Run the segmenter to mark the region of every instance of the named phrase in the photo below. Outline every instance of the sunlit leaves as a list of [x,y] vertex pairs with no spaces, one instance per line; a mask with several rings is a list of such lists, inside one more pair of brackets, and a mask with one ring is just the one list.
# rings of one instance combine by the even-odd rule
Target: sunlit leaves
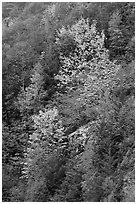
[[31,171],[31,168],[29,166],[32,165],[33,167],[33,162],[37,161],[37,156],[40,157],[40,151],[42,155],[46,155],[59,147],[59,145],[61,142],[63,138],[64,133],[64,129],[61,122],[58,117],[58,112],[56,108],[54,106],[52,109],[48,109],[44,111],[40,111],[38,115],[35,115],[32,117],[34,122],[34,128],[35,130],[33,134],[29,136],[31,137],[30,138],[28,142],[29,145],[26,156],[27,162],[25,165],[25,167],[27,163],[28,167],[28,171]]

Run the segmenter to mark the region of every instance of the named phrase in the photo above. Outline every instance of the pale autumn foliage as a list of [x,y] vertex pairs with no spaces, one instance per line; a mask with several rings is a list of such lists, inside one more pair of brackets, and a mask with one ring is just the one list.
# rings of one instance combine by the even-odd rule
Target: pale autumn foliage
[[81,101],[85,104],[90,104],[90,106],[93,106],[105,97],[105,92],[109,91],[110,86],[112,88],[116,83],[115,76],[119,70],[120,66],[116,65],[115,62],[111,62],[109,59],[108,50],[105,48],[104,43],[105,36],[103,31],[99,34],[96,29],[96,24],[95,20],[90,26],[88,19],[81,18],[76,24],[71,27],[67,28],[63,27],[59,32],[56,41],[57,44],[60,44],[60,39],[66,36],[70,36],[74,41],[76,45],[74,52],[69,54],[69,56],[66,56],[62,53],[60,53],[60,59],[62,66],[58,74],[55,78],[59,79],[58,87],[65,87],[67,92],[68,93],[77,89],[81,90],[80,91],[80,97],[76,100]]

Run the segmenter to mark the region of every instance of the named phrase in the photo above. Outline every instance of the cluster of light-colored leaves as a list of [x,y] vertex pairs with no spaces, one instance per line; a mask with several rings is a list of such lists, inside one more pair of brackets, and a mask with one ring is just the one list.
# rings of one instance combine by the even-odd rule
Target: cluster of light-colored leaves
[[36,128],[38,135],[40,132],[43,136],[44,137],[48,137],[45,139],[49,140],[47,139],[53,139],[53,137],[57,139],[57,141],[61,137],[63,133],[63,129],[62,122],[63,121],[59,120],[58,115],[58,111],[56,107],[53,107],[53,109],[45,110],[46,111],[41,111],[40,110],[39,115],[37,115],[33,116],[34,124],[34,128]]
[[58,38],[56,39],[56,43],[59,44],[61,38],[67,35],[72,36],[76,44],[76,48],[74,53],[70,53],[67,57],[60,53],[60,59],[62,66],[59,73],[56,77],[60,80],[59,87],[66,87],[67,93],[78,88],[82,90],[78,100],[83,100],[84,104],[90,103],[93,105],[97,104],[95,102],[100,100],[104,95],[105,91],[114,86],[115,80],[115,76],[120,67],[115,64],[116,63],[109,60],[108,50],[105,48],[104,43],[105,36],[103,30],[101,34],[99,34],[96,29],[96,22],[94,21],[92,25],[89,24],[89,20],[81,18],[76,24],[69,28],[63,27],[58,34]]
[[42,19],[40,23],[41,27],[43,24],[45,27],[46,32],[49,27],[51,25],[48,23],[51,23],[54,17],[55,9],[56,9],[56,5],[54,4],[50,5],[47,6],[49,7],[45,9],[43,13]]
[[61,120],[59,120],[58,113],[58,111],[56,107],[51,108],[53,109],[45,109],[44,111],[40,110],[38,115],[31,116],[34,122],[34,126],[35,130],[33,134],[29,137],[27,152],[25,153],[26,161],[24,165],[24,174],[27,175],[30,173],[35,172],[38,170],[39,166],[37,166],[40,161],[43,158],[51,152],[54,151],[56,151],[63,138],[64,134],[64,128],[63,128]]
[[112,112],[112,105],[109,100],[109,91],[116,83],[115,76],[118,71],[120,67],[115,64],[115,62],[110,62],[109,57],[108,50],[105,48],[104,43],[105,36],[103,31],[100,33],[97,32],[96,25],[96,21],[93,21],[93,24],[90,25],[89,20],[81,18],[77,23],[72,26],[67,28],[63,27],[58,33],[58,37],[56,40],[57,45],[60,45],[61,39],[67,36],[74,39],[76,46],[75,51],[67,56],[60,52],[61,69],[56,77],[60,80],[59,87],[65,87],[67,94],[74,92],[79,91],[79,96],[75,99],[75,103],[79,108],[79,104],[83,104],[88,112],[92,114],[91,107],[96,112],[103,115],[107,112]]

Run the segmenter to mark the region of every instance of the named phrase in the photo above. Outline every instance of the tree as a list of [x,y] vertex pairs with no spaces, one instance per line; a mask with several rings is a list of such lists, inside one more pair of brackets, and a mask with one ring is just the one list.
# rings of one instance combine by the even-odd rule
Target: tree
[[65,176],[62,183],[59,188],[51,199],[51,201],[56,202],[74,202],[81,202],[83,201],[82,192],[81,179],[82,181],[82,172],[79,168],[78,166],[79,156],[75,157],[75,159],[72,155],[74,154],[71,152],[72,153],[71,157],[68,161],[66,167]]
[[111,59],[116,59],[116,57],[119,62],[123,61],[129,63],[134,59],[134,38],[135,32],[134,27],[135,19],[134,21],[135,15],[135,7],[134,3],[130,2],[129,3],[125,3],[120,6],[112,15],[111,19],[109,22],[109,30],[108,28],[109,34],[109,39],[110,47],[109,45],[110,55]]
[[18,194],[18,200],[19,198],[23,200],[22,196],[24,196],[24,191],[22,187],[25,186],[25,180],[21,178],[24,158],[24,152],[27,145],[28,136],[31,131],[28,129],[27,124],[22,121],[22,123],[20,122],[16,122],[15,126],[11,125],[9,126],[5,123],[3,124],[2,131],[2,138],[3,142],[2,149],[2,155],[3,179],[3,195],[2,197],[3,201],[11,201],[11,199],[15,198],[12,191],[14,187],[18,188],[18,192],[21,191],[19,196]]
[[21,92],[18,96],[18,100],[17,104],[18,108],[23,115],[25,111],[29,113],[33,110],[33,111],[37,111],[40,107],[39,108],[42,98],[46,93],[44,92],[43,87],[44,82],[43,75],[43,70],[41,65],[39,61],[34,68],[33,73],[31,79],[31,84],[26,88],[25,89],[23,85]]
[[[60,55],[61,65],[62,65],[58,75],[55,76],[59,81],[58,85],[59,89],[64,89],[63,93],[66,93],[69,98],[72,98],[73,104],[70,106],[69,111],[74,110],[74,104],[77,108],[75,109],[77,110],[75,118],[76,121],[77,117],[83,120],[82,118],[89,120],[96,117],[101,117],[101,113],[99,112],[103,103],[109,103],[108,99],[110,90],[110,86],[112,87],[116,85],[117,81],[115,77],[120,67],[113,62],[109,60],[108,50],[104,46],[104,39],[105,37],[103,31],[101,34],[97,33],[96,26],[96,21],[94,24],[90,25],[88,20],[89,19],[85,20],[81,18],[76,24],[71,27],[67,29],[63,27],[60,31],[58,35],[59,36],[56,41],[57,44],[60,45],[61,39],[68,36],[74,40],[76,46],[73,52],[66,56],[63,52]],[[66,109],[65,111],[62,105],[62,115],[65,115]],[[61,98],[60,103],[62,103],[63,100]],[[78,113],[80,113],[80,118],[78,114]],[[67,108],[69,107],[67,104]],[[58,106],[61,107],[61,105]]]
[[[58,188],[62,179],[64,175],[64,166],[66,161],[65,157],[66,143],[64,140],[66,137],[64,134],[64,129],[61,121],[58,116],[58,112],[56,108],[57,107],[53,107],[39,112],[39,115],[34,115],[33,118],[35,131],[30,137],[28,141],[28,146],[27,151],[25,154],[24,169],[23,174],[28,180],[28,187],[27,200],[48,201],[53,194],[56,188]],[[39,184],[43,191],[43,195],[41,195],[41,198],[37,196],[37,192],[39,192]],[[54,171],[54,177],[53,173]]]

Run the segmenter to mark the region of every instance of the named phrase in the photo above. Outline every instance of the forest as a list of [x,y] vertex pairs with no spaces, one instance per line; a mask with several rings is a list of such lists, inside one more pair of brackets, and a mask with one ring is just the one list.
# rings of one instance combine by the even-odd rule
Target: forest
[[135,202],[135,2],[2,2],[2,9],[2,202]]

